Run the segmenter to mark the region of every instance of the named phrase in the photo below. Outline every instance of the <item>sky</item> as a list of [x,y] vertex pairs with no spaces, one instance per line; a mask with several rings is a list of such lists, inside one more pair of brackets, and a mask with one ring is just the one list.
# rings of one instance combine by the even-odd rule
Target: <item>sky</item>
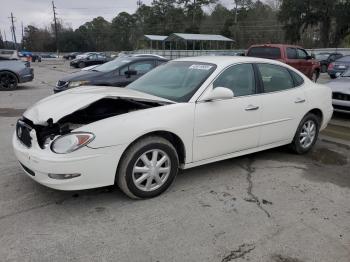
[[[67,25],[75,29],[85,22],[90,21],[97,16],[101,16],[110,21],[120,12],[127,11],[125,12],[133,13],[137,8],[136,0],[55,0],[55,2],[57,17],[62,19],[65,25]],[[11,23],[9,18],[12,12],[15,18],[15,25],[17,42],[21,42],[21,24],[23,23],[24,27],[30,24],[39,27],[43,27],[48,25],[53,21],[52,0],[0,0],[0,29],[2,36],[8,40],[12,40],[11,31],[10,29]],[[231,0],[220,0],[224,5],[232,8]],[[142,0],[143,3],[149,5],[153,0]]]

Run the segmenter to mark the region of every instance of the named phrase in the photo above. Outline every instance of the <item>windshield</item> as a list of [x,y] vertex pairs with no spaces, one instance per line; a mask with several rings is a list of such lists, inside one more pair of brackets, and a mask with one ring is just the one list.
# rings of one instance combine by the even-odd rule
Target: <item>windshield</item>
[[336,62],[350,62],[350,57],[348,54],[347,56],[343,56],[343,57],[336,60]]
[[105,72],[109,72],[119,68],[132,61],[128,59],[124,57],[125,58],[120,57],[108,62],[98,66],[93,69],[94,71]]
[[209,77],[216,67],[214,64],[196,62],[184,61],[175,61],[177,62],[172,62],[159,66],[126,87],[132,89],[178,102],[188,102],[203,82]]
[[329,54],[322,53],[320,54],[316,54],[315,57],[317,60],[327,60],[327,59],[329,56]]

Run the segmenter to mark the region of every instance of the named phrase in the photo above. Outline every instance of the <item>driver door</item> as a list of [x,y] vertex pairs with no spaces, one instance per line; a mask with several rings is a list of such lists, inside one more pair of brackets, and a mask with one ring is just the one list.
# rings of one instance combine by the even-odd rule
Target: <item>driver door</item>
[[[120,70],[120,77],[118,80],[119,85],[117,86],[126,86],[134,81],[140,77],[144,74],[151,70],[155,67],[155,61],[151,60],[147,60],[145,61],[140,61],[132,63],[125,67]],[[126,75],[127,71],[133,71],[136,73],[134,74],[127,74]]]
[[195,110],[195,120],[193,151],[193,160],[198,161],[221,156],[239,151],[257,147],[261,130],[260,122],[261,124],[262,110],[261,97],[257,93],[257,87],[255,79],[255,73],[252,64],[241,64],[228,67],[213,83],[213,88],[220,87],[225,87],[231,89],[235,96],[231,99],[211,101],[198,101]]

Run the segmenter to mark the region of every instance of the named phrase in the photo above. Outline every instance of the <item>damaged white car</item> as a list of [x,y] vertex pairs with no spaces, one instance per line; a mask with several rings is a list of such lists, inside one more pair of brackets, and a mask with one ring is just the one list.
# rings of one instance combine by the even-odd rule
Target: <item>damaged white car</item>
[[25,172],[34,180],[48,187],[63,190],[78,190],[106,186],[116,184],[129,196],[135,198],[149,198],[160,194],[170,186],[180,168],[184,169],[288,144],[298,153],[304,153],[310,150],[315,143],[320,130],[325,128],[333,113],[331,91],[328,87],[314,83],[294,68],[276,61],[256,58],[238,57],[215,57],[210,56],[178,59],[158,67],[125,88],[84,86],[54,95],[40,101],[26,111],[18,121],[13,138],[14,151]]

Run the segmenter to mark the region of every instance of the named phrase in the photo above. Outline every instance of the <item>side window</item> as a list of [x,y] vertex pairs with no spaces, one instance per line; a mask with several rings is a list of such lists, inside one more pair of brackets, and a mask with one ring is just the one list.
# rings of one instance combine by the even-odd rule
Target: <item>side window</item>
[[286,49],[287,53],[287,58],[290,59],[296,59],[298,58],[296,49],[295,48],[291,48],[289,47]]
[[156,60],[156,66],[158,66],[162,64],[168,62],[165,60]]
[[266,93],[286,90],[294,87],[293,79],[287,69],[281,66],[269,64],[258,64],[258,66],[262,79],[264,87],[264,92]]
[[304,83],[304,79],[297,73],[291,70],[289,70],[289,71],[293,78],[294,82],[294,86],[297,87],[303,84]]
[[231,67],[227,69],[215,80],[213,84],[213,88],[220,87],[225,87],[231,89],[233,92],[235,97],[248,95],[255,94],[255,80],[253,66],[250,64],[242,64],[236,65]]
[[128,71],[128,68],[130,67],[126,66],[121,69],[120,70],[120,75],[123,76],[124,76],[126,71]]
[[306,59],[308,55],[305,50],[301,49],[297,49],[298,57],[300,59]]
[[133,70],[137,71],[137,75],[141,74],[145,74],[146,73],[152,69],[154,68],[154,61],[140,61],[142,62],[137,62],[132,64],[129,66],[129,70]]

